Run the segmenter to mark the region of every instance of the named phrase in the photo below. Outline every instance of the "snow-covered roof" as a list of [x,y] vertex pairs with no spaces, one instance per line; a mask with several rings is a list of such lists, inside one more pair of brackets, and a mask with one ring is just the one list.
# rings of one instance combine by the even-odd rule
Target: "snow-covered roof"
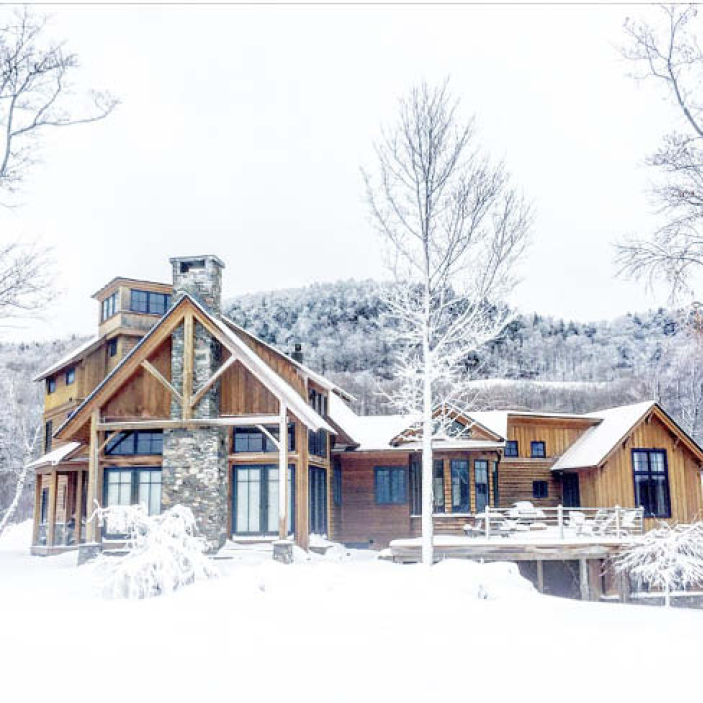
[[581,417],[591,418],[602,421],[587,430],[557,461],[553,466],[552,470],[576,469],[597,466],[604,460],[609,453],[656,404],[653,400],[640,403],[607,409],[585,414]]
[[96,335],[72,350],[50,366],[35,376],[32,381],[40,381],[58,371],[73,361],[77,360],[89,349],[98,342],[101,338]]
[[195,299],[186,293],[149,331],[103,380],[92,391],[75,411],[55,432],[58,436],[62,431],[96,396],[114,376],[118,374],[129,360],[136,355],[161,326],[173,315],[184,299],[188,299],[221,333],[226,347],[231,351],[236,352],[246,366],[277,394],[282,398],[291,412],[313,430],[324,429],[329,432],[335,432],[294,388],[263,360],[229,327],[210,313]]
[[349,400],[355,400],[354,396],[316,372],[269,343],[245,329],[226,316],[222,315],[221,320],[228,326],[247,335],[247,336],[283,357],[320,386],[326,390],[335,392]]
[[392,448],[390,444],[391,440],[420,418],[410,415],[386,415],[364,416],[358,415],[339,397],[333,394],[329,398],[328,412],[333,421],[337,424],[359,445],[355,451],[387,450]]
[[46,465],[54,466],[68,459],[72,453],[82,446],[80,442],[69,442],[54,449],[28,464],[27,468],[32,469]]

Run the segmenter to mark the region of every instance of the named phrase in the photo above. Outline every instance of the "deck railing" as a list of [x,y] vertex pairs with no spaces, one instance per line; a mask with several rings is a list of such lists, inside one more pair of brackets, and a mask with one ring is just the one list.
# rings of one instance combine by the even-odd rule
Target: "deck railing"
[[466,528],[467,534],[478,537],[519,536],[526,533],[549,534],[561,540],[579,537],[603,537],[620,538],[642,534],[644,530],[644,508],[624,508],[619,506],[604,508],[570,508],[559,506],[550,508],[540,507],[515,506],[508,508],[488,508],[482,513],[475,516],[475,524]]

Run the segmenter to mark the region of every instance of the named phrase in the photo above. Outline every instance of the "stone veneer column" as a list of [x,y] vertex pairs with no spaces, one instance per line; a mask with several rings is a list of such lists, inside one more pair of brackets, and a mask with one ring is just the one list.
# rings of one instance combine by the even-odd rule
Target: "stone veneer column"
[[[207,540],[210,551],[217,551],[227,539],[228,489],[227,427],[204,427],[200,428],[165,430],[163,434],[162,491],[162,506],[164,510],[177,504],[187,506],[193,511],[201,534]],[[174,296],[187,292],[196,297],[213,312],[219,312],[220,300],[220,262],[213,257],[195,257],[191,259],[174,259]],[[221,345],[196,321],[194,327],[193,393],[198,391],[221,364],[222,352]],[[180,391],[183,385],[184,327],[182,324],[172,335],[171,374],[172,385]],[[219,383],[216,383],[194,409],[193,417],[200,419],[219,417],[220,409]],[[183,416],[179,401],[172,398],[171,417],[178,420]],[[182,273],[180,263],[205,260],[206,267],[196,266]]]

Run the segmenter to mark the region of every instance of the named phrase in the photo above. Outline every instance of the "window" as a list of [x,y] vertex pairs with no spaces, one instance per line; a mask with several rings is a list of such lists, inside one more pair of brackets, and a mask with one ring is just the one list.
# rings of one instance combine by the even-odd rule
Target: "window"
[[53,420],[48,420],[45,424],[44,445],[44,449],[45,453],[51,451],[52,444],[53,430]]
[[376,503],[380,505],[391,504],[404,504],[407,500],[406,471],[405,467],[375,467],[375,495]]
[[475,508],[477,513],[483,513],[489,503],[488,478],[488,460],[475,460],[474,464],[476,504]]
[[422,511],[422,496],[421,473],[421,466],[420,455],[411,453],[409,461],[410,498],[410,507],[411,515],[420,515]]
[[138,431],[136,432],[122,432],[117,434],[111,438],[106,447],[105,454],[114,456],[125,455],[158,455],[162,454],[162,444],[163,436],[161,431]]
[[68,385],[72,385],[75,381],[75,369],[76,368],[72,367],[65,372],[65,383],[68,387]]
[[452,512],[459,513],[466,513],[470,512],[469,464],[468,460],[456,460],[451,460],[452,500]]
[[118,309],[118,292],[115,292],[110,296],[102,301],[101,318],[103,322],[117,313]]
[[433,511],[436,513],[441,513],[445,512],[444,501],[444,461],[441,459],[436,459],[433,461],[432,482],[432,497],[434,501]]
[[118,342],[117,338],[114,338],[107,341],[107,353],[110,358],[117,356]]
[[546,456],[545,441],[531,441],[531,458],[545,458]]
[[327,457],[327,432],[323,429],[321,429],[316,432],[309,431],[308,448],[310,454],[319,457]]
[[533,481],[533,498],[544,499],[548,497],[548,481]]
[[327,415],[327,397],[320,392],[314,389],[310,389],[309,394],[309,400],[310,404],[316,412],[323,416]]
[[51,394],[55,392],[56,390],[56,378],[54,377],[49,377],[51,378],[47,378],[46,383],[47,394]]
[[333,492],[333,501],[335,506],[342,506],[342,472],[341,467],[338,463],[334,466],[333,473],[333,484],[332,488]]
[[505,442],[504,457],[519,457],[519,446],[517,440],[509,440]]
[[48,518],[49,488],[42,488],[41,492],[40,507],[40,515],[39,517],[41,525],[46,525]]
[[[278,450],[276,446],[266,434],[256,427],[235,427],[233,437],[233,449],[234,453],[262,453],[277,452]],[[295,451],[295,439],[294,424],[289,422],[288,429],[288,451],[291,452]],[[266,426],[267,431],[278,441],[279,429],[277,426]]]
[[167,294],[140,290],[130,289],[130,311],[144,313],[148,314],[163,315],[170,306],[171,296]]
[[[161,511],[161,467],[146,467],[124,468],[106,467],[104,475],[103,502],[106,507],[135,505],[140,504],[146,507],[148,515],[158,515]],[[110,537],[122,536],[123,527],[113,522],[111,525],[109,517],[105,529],[105,536]]]
[[[249,465],[247,466],[234,466],[233,471],[233,532],[237,534],[257,534],[262,535],[278,533],[278,467],[274,465]],[[288,465],[288,494],[289,498],[287,522],[288,533],[294,532],[295,493],[294,466]]]
[[659,449],[632,449],[635,497],[636,505],[644,508],[645,516],[649,517],[670,518],[671,514],[668,469],[666,451]]
[[493,465],[493,473],[492,477],[493,485],[493,502],[495,507],[498,507],[500,505],[499,482],[499,462],[494,460]]

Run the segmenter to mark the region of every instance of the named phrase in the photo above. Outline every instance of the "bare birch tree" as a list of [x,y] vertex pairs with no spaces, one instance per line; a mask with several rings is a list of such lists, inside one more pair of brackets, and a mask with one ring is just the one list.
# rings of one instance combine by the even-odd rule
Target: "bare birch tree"
[[622,273],[646,279],[649,286],[659,279],[669,285],[673,297],[690,290],[691,276],[700,273],[703,261],[703,103],[700,98],[700,84],[703,77],[703,56],[696,37],[697,6],[692,5],[661,5],[654,21],[627,20],[624,28],[628,39],[622,54],[636,66],[635,78],[654,82],[661,88],[679,114],[679,126],[666,135],[658,150],[647,157],[646,161],[655,175],[651,196],[662,223],[650,236],[626,239],[617,245],[617,259]]
[[394,370],[400,386],[391,399],[401,411],[417,417],[422,446],[422,559],[425,564],[433,563],[433,439],[446,434],[449,425],[434,410],[455,405],[466,399],[467,356],[502,333],[511,313],[499,302],[514,284],[514,267],[526,247],[530,225],[530,212],[521,195],[512,187],[504,166],[492,164],[477,143],[473,119],[461,120],[458,103],[450,94],[446,83],[436,88],[422,83],[400,100],[396,124],[385,130],[376,146],[377,168],[373,174],[364,172],[368,202],[373,223],[380,233],[395,281],[386,300],[390,315],[395,319],[397,355]]
[[115,109],[118,101],[107,92],[92,91],[85,95],[78,94],[73,85],[73,78],[79,67],[78,56],[66,50],[63,44],[47,37],[46,18],[26,7],[19,9],[0,9],[0,192],[5,198],[18,191],[31,168],[38,161],[41,138],[48,130],[102,120]]

